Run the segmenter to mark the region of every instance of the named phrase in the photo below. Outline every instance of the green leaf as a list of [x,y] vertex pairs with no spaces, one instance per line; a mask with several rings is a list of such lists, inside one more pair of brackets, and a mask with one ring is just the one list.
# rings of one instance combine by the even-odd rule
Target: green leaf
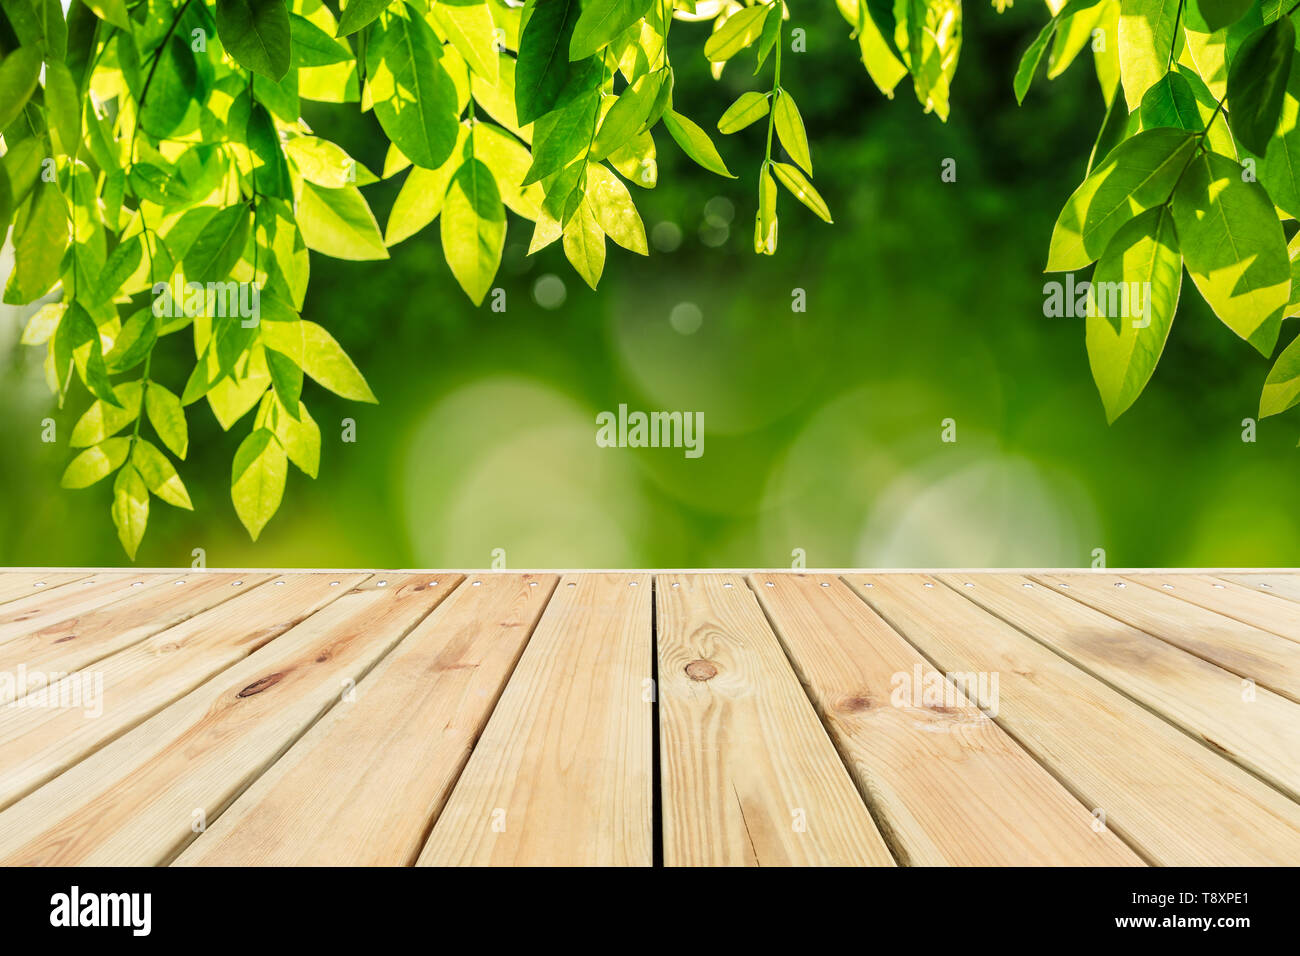
[[348,62],[354,58],[352,52],[346,43],[333,37],[307,18],[291,13],[290,22],[291,48],[295,65],[301,67],[319,67]]
[[194,53],[190,49],[189,42],[175,34],[158,55],[161,61],[159,69],[153,73],[154,81],[150,88],[146,103],[141,112],[141,127],[156,137],[167,137],[182,124],[196,95],[201,94],[198,68]]
[[249,207],[242,203],[218,210],[203,227],[182,260],[186,281],[203,283],[227,280],[245,251],[251,228],[251,217]]
[[280,414],[276,421],[275,432],[285,450],[290,461],[308,476],[316,478],[318,474],[321,446],[321,435],[319,427],[311,417],[305,405],[299,402],[296,421],[288,414]]
[[498,79],[498,56],[495,44],[495,26],[491,12],[485,0],[475,3],[460,3],[438,2],[433,5],[432,14],[440,32],[463,58],[471,69],[490,83],[495,84]]
[[76,156],[80,140],[81,100],[75,83],[68,68],[62,61],[50,60],[45,65],[45,104],[50,117],[51,126],[57,131],[64,155]]
[[145,394],[144,404],[149,421],[160,439],[179,459],[185,459],[188,449],[188,435],[187,424],[181,400],[172,392],[157,382],[150,382]]
[[244,68],[277,81],[284,77],[290,66],[291,31],[288,11],[283,0],[217,0],[215,17],[218,34],[226,51]]
[[338,37],[348,36],[358,31],[374,20],[389,6],[397,0],[347,0],[347,4],[343,9],[339,21],[337,33]]
[[300,402],[303,383],[303,373],[301,367],[291,358],[268,347],[266,351],[267,364],[275,394],[285,408],[296,410]]
[[531,164],[521,184],[525,186],[542,180],[557,173],[583,156],[591,142],[601,104],[601,98],[598,90],[591,90],[586,95],[576,96],[561,108],[544,115],[535,124]]
[[772,107],[776,131],[782,145],[793,160],[812,176],[812,164],[808,142],[803,122],[793,97],[786,91],[778,90]]
[[729,135],[747,127],[767,115],[769,111],[768,95],[753,91],[742,93],[724,112],[717,123],[719,131],[725,135]]
[[1018,103],[1022,103],[1032,83],[1034,77],[1060,22],[1058,17],[1054,17],[1043,26],[1027,50],[1022,56],[1013,80],[1013,89]]
[[599,161],[633,139],[647,123],[664,84],[670,75],[669,69],[665,68],[645,74],[623,91],[601,121],[591,152],[591,161]]
[[1282,19],[1269,24],[1253,33],[1246,39],[1232,62],[1227,83],[1227,101],[1233,131],[1238,141],[1253,153],[1263,155],[1278,126],[1295,51],[1296,31],[1290,19]]
[[1214,153],[1202,153],[1193,160],[1173,196],[1173,213],[1179,241],[1188,271],[1200,292],[1222,322],[1266,356],[1271,354],[1279,335],[1282,314],[1288,303],[1290,288],[1290,265],[1282,229],[1267,194],[1258,183],[1244,181],[1240,165]]
[[371,31],[366,57],[367,82],[377,119],[387,135],[414,164],[436,169],[450,156],[457,140],[459,107],[455,84],[440,62],[443,55],[443,46],[425,20],[398,4],[394,13],[385,15],[379,31]]
[[352,260],[388,259],[388,253],[373,214],[355,185],[337,189],[327,189],[304,182],[297,212],[299,226],[307,247],[337,259]]
[[514,84],[517,119],[520,124],[527,125],[553,109],[569,77],[568,50],[580,12],[579,0],[528,0],[525,7]]
[[569,44],[568,54],[570,61],[582,60],[599,52],[625,30],[646,15],[653,0],[588,0],[576,22]]
[[142,438],[138,438],[131,454],[131,462],[150,491],[166,503],[188,510],[193,510],[192,503],[183,482],[173,465],[153,444]]
[[20,344],[28,346],[38,346],[46,343],[55,333],[67,306],[66,302],[52,302],[46,304],[36,311],[29,320],[20,339]]
[[158,322],[151,309],[147,307],[137,311],[124,324],[111,349],[105,356],[105,363],[111,375],[126,371],[140,363],[151,350],[157,338]]
[[295,136],[284,143],[284,151],[300,174],[305,180],[327,188],[344,188],[351,184],[359,184],[371,174],[357,163],[348,153],[335,143],[315,136]]
[[1210,32],[1215,32],[1236,22],[1252,7],[1254,0],[1196,0],[1196,6]]
[[43,296],[59,279],[62,260],[69,241],[67,210],[58,185],[41,180],[35,184],[28,206],[20,210],[13,230],[14,266],[5,290],[4,301],[13,304],[26,304]]
[[86,6],[90,9],[102,20],[124,31],[130,31],[131,27],[126,0],[83,0]]
[[139,381],[121,383],[114,389],[120,408],[99,399],[93,402],[74,427],[69,443],[71,447],[86,447],[98,444],[135,421],[140,412],[142,387]]
[[586,197],[595,220],[601,231],[621,247],[642,255],[648,255],[648,246],[644,225],[627,188],[617,177],[603,166],[593,165],[588,170]]
[[23,46],[13,51],[0,60],[0,131],[4,130],[20,113],[37,85],[42,65],[42,54],[37,48]]
[[1300,216],[1300,57],[1292,60],[1291,71],[1276,133],[1269,141],[1265,154],[1258,160],[1257,173],[1259,180],[1276,206],[1292,217]]
[[434,220],[441,211],[448,186],[455,171],[459,168],[454,154],[452,159],[435,171],[416,166],[411,169],[393,205],[386,228],[384,241],[387,246],[392,246],[414,235]]
[[1171,72],[1162,77],[1142,98],[1139,113],[1143,129],[1167,127],[1195,132],[1200,132],[1204,127],[1193,90],[1187,79],[1179,73]]
[[125,461],[130,448],[131,441],[130,437],[110,438],[100,444],[82,451],[70,462],[61,479],[61,487],[68,489],[81,489],[94,484],[121,466]]
[[828,206],[800,169],[789,164],[773,162],[772,167],[778,180],[802,203],[828,223],[833,222]]
[[1290,408],[1300,402],[1300,337],[1296,337],[1281,354],[1267,376],[1261,395],[1259,414],[1261,418],[1277,414]]
[[281,322],[264,324],[262,330],[268,346],[296,361],[305,373],[323,386],[349,400],[373,403],[377,401],[359,370],[330,333],[316,323],[303,320],[296,329],[293,323]]
[[287,474],[287,462],[284,450],[270,430],[265,428],[257,428],[243,441],[236,452],[232,466],[231,495],[238,516],[254,541],[278,509],[283,495]]
[[114,498],[111,508],[111,516],[117,528],[119,539],[129,558],[134,559],[145,532],[149,513],[148,487],[134,466],[127,464],[118,473],[114,486]]
[[563,229],[563,247],[566,256],[577,272],[592,289],[596,288],[603,270],[605,259],[605,236],[594,215],[589,203],[585,200],[579,204],[576,212]]
[[1110,240],[1123,224],[1138,213],[1166,201],[1195,147],[1194,137],[1184,131],[1169,129],[1142,131],[1114,148],[1068,199],[1053,229],[1046,271],[1068,271],[1084,267],[1099,257]]
[[725,62],[752,44],[761,35],[768,12],[768,4],[757,4],[735,11],[717,30],[713,32],[705,44],[704,51],[706,58],[713,62]]
[[1160,206],[1135,217],[1115,234],[1094,270],[1086,326],[1086,342],[1090,365],[1110,423],[1116,420],[1144,390],[1163,351],[1177,308],[1181,283],[1182,263],[1169,206]]
[[[1057,31],[1077,14],[1098,5],[1101,0],[1070,0],[1042,28],[1021,58],[1013,82],[1013,87],[1018,103],[1022,103],[1032,83],[1033,78]],[[1056,72],[1065,69],[1062,64]]]
[[60,323],[53,340],[54,365],[61,385],[67,379],[71,366],[75,366],[83,382],[91,393],[109,404],[116,405],[118,401],[104,361],[100,336],[94,322],[81,304],[74,302],[67,310]]
[[1170,68],[1174,43],[1176,38],[1182,0],[1121,0],[1118,34],[1118,46],[1121,82],[1129,110],[1137,109],[1144,95]]
[[441,233],[444,255],[457,281],[475,305],[481,304],[499,267],[504,246],[506,227],[505,210],[493,176],[487,166],[477,159],[468,159],[453,177],[447,192],[441,216]]
[[696,124],[686,117],[670,109],[664,115],[663,122],[672,137],[687,156],[704,168],[716,174],[729,178],[736,178],[729,171],[707,134]]
[[541,213],[541,204],[545,193],[540,185],[522,187],[515,185],[522,182],[531,163],[531,155],[526,147],[505,131],[488,123],[475,123],[474,155],[487,165],[497,184],[506,207],[518,215],[535,221]]
[[262,196],[270,196],[288,200],[292,198],[292,186],[288,166],[274,121],[266,108],[260,103],[255,103],[250,112],[246,133],[247,144],[254,162],[253,174],[255,189]]
[[755,241],[755,253],[770,255],[774,254],[777,248],[778,218],[776,210],[777,190],[775,181],[767,168],[763,168],[760,173],[758,210],[756,214]]

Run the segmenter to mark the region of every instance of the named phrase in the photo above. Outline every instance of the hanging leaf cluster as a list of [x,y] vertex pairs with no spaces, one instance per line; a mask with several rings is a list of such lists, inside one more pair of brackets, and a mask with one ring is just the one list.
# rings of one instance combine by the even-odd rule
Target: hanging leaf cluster
[[[1086,176],[1062,209],[1051,236],[1047,272],[1093,269],[1086,311],[1086,348],[1108,419],[1113,421],[1133,404],[1152,376],[1170,333],[1186,274],[1215,317],[1266,357],[1273,356],[1285,319],[1300,314],[1300,104],[1300,57],[1296,56],[1295,0],[1071,0],[1059,5],[1023,57],[1013,86],[1022,101],[1045,58],[1048,78],[1060,75],[1083,50],[1091,49],[1107,113],[1091,151]],[[1259,415],[1274,415],[1300,402],[1300,339],[1281,352],[1263,386]]]

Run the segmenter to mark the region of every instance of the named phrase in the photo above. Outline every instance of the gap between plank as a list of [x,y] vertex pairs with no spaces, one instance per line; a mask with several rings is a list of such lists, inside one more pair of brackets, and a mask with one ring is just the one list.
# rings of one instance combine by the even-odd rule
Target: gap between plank
[[913,866],[905,849],[901,846],[883,813],[877,808],[868,792],[860,786],[851,768],[851,763],[835,736],[826,725],[826,718],[809,694],[807,680],[786,643],[784,636],[761,599],[755,587],[755,576],[764,572],[751,572],[743,577],[768,625],[798,681],[824,732],[865,806],[887,849],[898,866]]
[[[305,722],[299,734],[293,736],[269,759],[256,772],[247,774],[242,784],[207,820],[204,832],[259,779],[277,762],[338,703],[338,695],[334,695],[309,721]],[[428,611],[409,624],[385,652],[377,657],[366,667],[355,675],[355,684],[358,688],[368,675],[400,645],[412,631],[438,609],[448,597],[463,585],[465,579],[463,575],[461,581],[446,591]],[[182,837],[172,849],[160,859],[159,866],[170,866],[189,846],[202,837],[204,833],[192,834],[188,838]],[[360,587],[379,575],[373,574],[355,586]],[[270,646],[276,639],[294,630],[290,628],[263,646]]]
[[[972,704],[999,727],[1029,758],[1040,766],[1091,814],[1094,809],[1090,801],[1057,772],[1052,765],[1041,759],[1013,731],[994,715],[984,709],[976,698],[968,698]],[[860,600],[876,614],[918,654],[947,680],[948,670],[911,640],[906,631],[882,609],[868,601],[849,581],[846,576],[841,575],[839,579]],[[1104,827],[1113,833],[1148,866],[1154,867],[1159,865],[1121,828],[1114,826],[1108,818]],[[941,585],[955,591],[946,581],[938,580]],[[975,605],[983,612],[995,616],[979,605]]]
[[[1066,662],[1136,704],[1204,747],[1217,757],[1244,771],[1294,803],[1300,803],[1297,796],[1271,781],[1243,761],[1235,759],[1224,750],[1216,746],[1199,734],[1182,725],[1147,702],[1101,676],[1082,663],[1073,659],[1047,641],[1041,640],[1029,631],[995,611],[981,604],[965,593],[942,581],[941,583],[960,594],[978,608],[1018,631]],[[1036,585],[1057,594],[1061,593],[1041,585]],[[1233,674],[1220,667],[1226,673]]]

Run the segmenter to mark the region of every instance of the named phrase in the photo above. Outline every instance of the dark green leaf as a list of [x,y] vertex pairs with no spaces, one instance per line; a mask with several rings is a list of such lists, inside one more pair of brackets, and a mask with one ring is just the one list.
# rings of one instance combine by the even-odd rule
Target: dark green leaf
[[423,19],[404,9],[399,13],[385,15],[379,31],[371,31],[366,58],[368,84],[374,103],[375,114],[384,130],[405,156],[418,165],[436,170],[451,154],[458,136],[458,98],[455,85],[441,64],[442,44]]
[[525,8],[515,78],[515,100],[518,123],[526,125],[553,109],[568,79],[569,67],[568,51],[580,11],[580,0],[528,0]]
[[289,15],[284,0],[216,0],[216,23],[218,34],[227,52],[244,68],[277,81],[285,75],[290,66],[291,34]]
[[1227,94],[1233,132],[1240,143],[1255,154],[1264,154],[1278,125],[1295,50],[1296,30],[1288,18],[1269,24],[1253,33],[1245,40],[1233,61],[1228,75]]

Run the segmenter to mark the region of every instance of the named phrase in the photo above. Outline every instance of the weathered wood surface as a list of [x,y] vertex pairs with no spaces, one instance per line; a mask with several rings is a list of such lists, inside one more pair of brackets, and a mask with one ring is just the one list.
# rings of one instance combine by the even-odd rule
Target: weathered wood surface
[[890,865],[894,864],[1287,865],[1300,856],[1300,579],[1294,572],[681,573],[240,572],[45,569],[0,572],[0,864],[352,865]]

